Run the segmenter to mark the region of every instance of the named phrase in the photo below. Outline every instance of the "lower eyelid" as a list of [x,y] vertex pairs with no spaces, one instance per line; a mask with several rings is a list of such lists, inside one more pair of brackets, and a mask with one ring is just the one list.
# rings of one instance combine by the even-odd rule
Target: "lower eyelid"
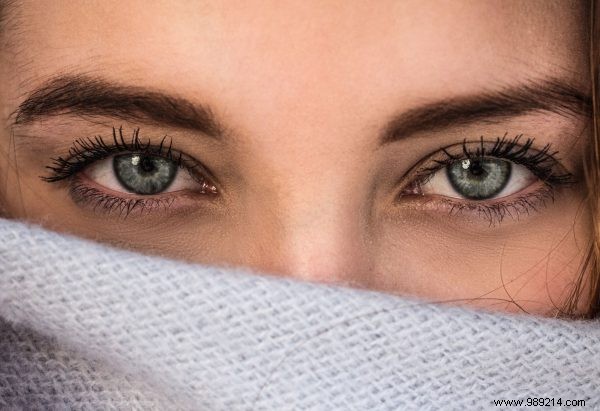
[[416,195],[401,197],[396,201],[398,206],[426,212],[441,213],[446,213],[451,216],[474,217],[480,220],[486,221],[491,225],[499,224],[508,217],[517,220],[524,214],[526,216],[531,215],[554,202],[557,189],[539,180],[539,183],[531,185],[523,190],[505,197],[480,201],[466,200],[442,196]]
[[128,199],[110,196],[84,186],[74,186],[71,190],[71,196],[76,204],[81,208],[87,209],[95,214],[100,214],[120,218],[128,218],[149,216],[162,219],[166,216],[177,215],[177,214],[190,215],[203,210],[198,208],[197,200],[193,200],[182,197],[154,198],[146,199]]
[[81,207],[88,208],[94,212],[115,215],[123,218],[131,215],[152,214],[162,215],[179,211],[188,213],[200,210],[207,206],[214,206],[218,200],[218,196],[207,194],[201,194],[188,190],[173,191],[151,196],[144,196],[111,190],[98,184],[91,180],[82,173],[73,177],[69,184],[69,194],[74,202]]

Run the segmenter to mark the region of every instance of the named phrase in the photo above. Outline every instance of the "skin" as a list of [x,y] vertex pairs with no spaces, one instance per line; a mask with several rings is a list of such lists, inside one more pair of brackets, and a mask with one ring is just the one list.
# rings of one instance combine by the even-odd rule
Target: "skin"
[[[589,210],[585,209],[582,166],[586,144],[590,141],[589,118],[543,110],[413,133],[398,141],[381,146],[380,137],[389,119],[429,102],[476,94],[554,77],[586,92],[589,82],[585,35],[581,26],[586,17],[582,3],[565,1],[401,1],[356,2],[322,1],[175,2],[117,1],[78,2],[57,0],[52,2],[23,1],[9,12],[0,63],[3,126],[0,136],[0,197],[8,217],[31,220],[51,228],[127,248],[197,262],[238,266],[303,280],[335,283],[493,309],[555,315],[577,279],[591,233]],[[533,137],[538,151],[550,142],[562,166],[581,183],[555,189],[555,200],[499,221],[468,211],[453,214],[436,193],[396,199],[409,182],[407,173],[441,148],[482,137],[490,141],[504,135]],[[141,135],[157,143],[167,134],[175,149],[201,162],[216,175],[218,194],[212,197],[178,192],[172,206],[123,215],[75,203],[69,194],[69,181],[49,184],[40,179],[54,158],[66,155],[74,140],[98,135],[109,138],[113,127],[122,127],[127,137],[139,126]],[[15,125],[14,111],[36,87],[64,74],[91,76],[168,93],[210,108],[226,129],[221,142],[194,131],[153,122],[65,112]],[[581,298],[578,310],[584,311],[588,300]]]

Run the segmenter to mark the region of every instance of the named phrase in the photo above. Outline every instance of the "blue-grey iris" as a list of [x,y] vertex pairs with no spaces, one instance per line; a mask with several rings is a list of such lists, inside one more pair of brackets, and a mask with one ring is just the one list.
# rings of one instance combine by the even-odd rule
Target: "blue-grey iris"
[[446,168],[448,178],[454,190],[462,196],[468,199],[475,200],[483,200],[492,198],[501,192],[509,181],[512,167],[509,161],[493,158],[462,159],[453,163]]
[[115,156],[113,160],[113,168],[118,181],[128,190],[136,194],[145,195],[150,195],[160,193],[168,188],[175,178],[178,168],[176,164],[171,160],[164,158],[155,156],[140,154],[127,154]]

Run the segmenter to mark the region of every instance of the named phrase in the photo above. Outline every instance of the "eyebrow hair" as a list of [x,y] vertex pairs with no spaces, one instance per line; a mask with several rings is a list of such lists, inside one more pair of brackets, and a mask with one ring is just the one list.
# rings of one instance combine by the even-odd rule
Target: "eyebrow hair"
[[523,85],[510,87],[496,91],[491,91],[432,102],[409,110],[395,117],[385,129],[381,139],[382,145],[397,141],[409,135],[419,132],[437,131],[450,127],[463,126],[496,119],[503,120],[528,114],[534,112],[549,111],[565,116],[580,116],[591,117],[592,106],[591,95],[581,91],[565,82],[557,79],[549,79],[541,81],[531,81]]
[[104,116],[127,120],[161,124],[199,131],[211,137],[219,138],[223,133],[224,128],[217,120],[210,108],[195,104],[183,98],[136,86],[125,86],[102,79],[81,75],[76,76],[61,76],[49,81],[31,93],[18,107],[12,115],[15,124],[27,124],[48,116],[67,114],[86,116]]
[[[199,131],[218,140],[223,134],[224,126],[218,121],[209,107],[195,104],[185,99],[142,87],[126,86],[99,78],[82,75],[69,75],[54,78],[35,90],[23,101],[12,115],[15,124],[27,124],[46,116],[65,114],[112,117],[127,120],[155,123]],[[417,132],[436,131],[455,126],[464,126],[479,122],[512,118],[538,111],[548,111],[567,116],[591,116],[591,97],[566,82],[555,79],[549,79],[498,90],[440,100],[410,109],[392,119],[385,128],[380,141],[382,145],[397,141]]]

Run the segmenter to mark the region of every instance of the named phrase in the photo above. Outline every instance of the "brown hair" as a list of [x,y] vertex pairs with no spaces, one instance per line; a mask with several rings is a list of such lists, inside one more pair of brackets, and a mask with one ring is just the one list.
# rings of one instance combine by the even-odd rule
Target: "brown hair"
[[589,151],[590,155],[585,164],[585,173],[588,186],[589,199],[592,212],[592,217],[594,237],[590,251],[589,261],[590,269],[589,279],[590,285],[590,306],[588,312],[589,317],[597,316],[600,310],[600,81],[600,0],[592,0],[590,14],[591,21],[590,28],[590,60],[592,103],[592,137],[591,146]]
[[[592,99],[592,113],[591,126],[592,136],[584,165],[585,177],[587,188],[587,205],[591,212],[591,216],[593,237],[589,245],[586,256],[582,264],[579,276],[574,285],[564,307],[560,310],[560,314],[571,317],[590,318],[598,317],[600,313],[600,77],[600,0],[589,0],[589,58],[591,83],[590,88]],[[583,313],[577,314],[579,302],[584,297],[590,302]],[[582,294],[587,287],[589,295]]]

